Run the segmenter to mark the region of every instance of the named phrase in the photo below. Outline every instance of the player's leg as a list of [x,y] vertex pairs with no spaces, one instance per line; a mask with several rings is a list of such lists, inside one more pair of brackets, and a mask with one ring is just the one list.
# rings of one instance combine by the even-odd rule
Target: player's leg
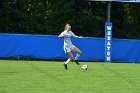
[[71,52],[67,52],[67,54],[69,57],[69,59],[64,63],[67,64],[72,61],[74,61],[74,58],[72,53]]
[[73,54],[71,53],[71,49],[67,47],[64,47],[65,54],[66,52],[67,54],[69,57],[69,58],[64,64],[65,69],[68,69],[67,64],[72,61],[74,60]]
[[69,58],[64,64],[64,68],[67,69],[68,69],[67,64],[72,61],[74,60],[74,58],[71,52],[67,52],[67,54],[69,57]]
[[64,47],[65,54],[66,52],[69,57],[69,59],[64,63],[66,64],[70,63],[69,62],[74,60],[73,54],[70,52],[72,51],[71,48],[67,47]]
[[81,51],[76,47],[72,50],[77,53],[75,58],[74,61],[75,61],[78,66],[79,64],[79,62],[77,61],[81,54]]

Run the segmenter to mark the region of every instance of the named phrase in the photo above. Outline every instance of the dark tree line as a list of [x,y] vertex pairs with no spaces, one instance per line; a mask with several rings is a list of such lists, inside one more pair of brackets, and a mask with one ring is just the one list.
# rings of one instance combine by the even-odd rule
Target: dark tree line
[[[85,0],[0,0],[0,33],[10,33],[31,34],[41,34],[52,35],[56,35],[60,34],[63,30],[65,23],[69,23],[72,25],[72,29],[76,34],[85,36],[98,37],[104,37],[104,25],[106,21],[107,6],[107,2],[88,2]],[[113,37],[118,38],[125,38],[140,39],[140,3],[126,3],[112,2],[111,21],[112,23],[113,21]]]

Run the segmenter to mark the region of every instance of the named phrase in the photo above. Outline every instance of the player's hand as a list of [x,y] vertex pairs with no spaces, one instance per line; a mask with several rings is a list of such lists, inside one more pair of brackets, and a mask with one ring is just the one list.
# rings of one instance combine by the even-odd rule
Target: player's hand
[[82,38],[84,36],[80,36],[77,38]]

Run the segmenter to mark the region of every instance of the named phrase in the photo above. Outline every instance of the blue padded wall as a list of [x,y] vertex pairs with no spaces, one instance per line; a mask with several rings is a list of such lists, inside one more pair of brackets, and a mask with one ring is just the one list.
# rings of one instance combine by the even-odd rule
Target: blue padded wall
[[[19,34],[0,34],[0,58],[22,57],[36,58],[43,59],[66,59],[69,57],[64,53],[63,48],[63,38],[58,38],[57,36],[41,35],[37,35]],[[140,61],[140,40],[136,40],[120,39],[113,39],[112,44],[112,61],[115,62],[132,62],[139,63]],[[80,56],[79,60],[86,61],[104,61],[104,39],[102,38],[98,38],[87,37],[83,38],[72,38],[72,40],[73,44],[79,48],[82,52],[81,56]]]

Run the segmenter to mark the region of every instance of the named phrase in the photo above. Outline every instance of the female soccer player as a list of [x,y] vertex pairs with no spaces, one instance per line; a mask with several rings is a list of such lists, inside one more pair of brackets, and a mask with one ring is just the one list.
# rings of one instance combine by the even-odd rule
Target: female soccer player
[[[76,62],[77,65],[79,65],[79,62],[77,61],[80,56],[81,52],[77,47],[73,45],[71,41],[71,37],[81,38],[83,36],[78,36],[74,34],[71,30],[71,28],[70,24],[67,23],[64,28],[64,31],[57,37],[63,37],[64,39],[64,47],[63,47],[65,52],[65,54],[66,52],[69,57],[67,61],[65,62],[64,63],[64,68],[67,69],[68,69],[67,64],[70,62],[74,62],[72,61]],[[76,52],[77,53],[75,59],[73,56],[72,51]]]

